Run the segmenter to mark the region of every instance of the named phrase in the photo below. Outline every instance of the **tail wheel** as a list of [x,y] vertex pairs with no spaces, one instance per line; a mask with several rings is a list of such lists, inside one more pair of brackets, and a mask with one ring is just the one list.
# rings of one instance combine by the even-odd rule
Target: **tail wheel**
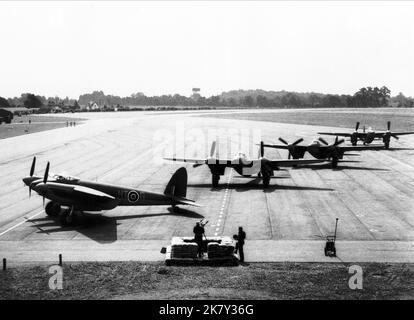
[[213,187],[217,187],[219,183],[220,177],[219,175],[213,175],[212,178],[212,183]]
[[61,207],[58,203],[52,202],[50,202],[46,205],[45,210],[46,214],[51,217],[56,216],[60,213],[61,209]]

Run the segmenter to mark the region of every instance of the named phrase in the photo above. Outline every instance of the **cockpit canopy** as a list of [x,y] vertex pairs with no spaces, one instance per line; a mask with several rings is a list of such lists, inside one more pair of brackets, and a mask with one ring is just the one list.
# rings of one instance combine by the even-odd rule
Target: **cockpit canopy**
[[77,181],[80,179],[72,176],[59,174],[54,174],[52,178],[58,182],[64,183],[65,182],[72,182]]

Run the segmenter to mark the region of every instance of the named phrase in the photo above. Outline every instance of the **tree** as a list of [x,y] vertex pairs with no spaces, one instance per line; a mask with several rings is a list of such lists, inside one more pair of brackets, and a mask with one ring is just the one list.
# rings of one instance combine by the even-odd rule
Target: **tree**
[[0,97],[0,108],[9,108],[10,106],[9,101],[2,97]]
[[26,95],[24,102],[24,106],[27,108],[39,108],[42,106],[42,102],[41,99],[33,94],[30,94],[30,93]]

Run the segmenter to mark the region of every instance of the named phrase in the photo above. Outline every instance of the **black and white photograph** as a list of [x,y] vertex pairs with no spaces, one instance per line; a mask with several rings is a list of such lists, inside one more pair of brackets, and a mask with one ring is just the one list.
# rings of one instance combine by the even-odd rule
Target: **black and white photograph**
[[257,301],[294,300],[413,300],[414,289],[414,1],[188,1],[0,1],[0,261],[0,300],[113,300],[158,301],[151,313],[158,318],[253,317],[264,313]]

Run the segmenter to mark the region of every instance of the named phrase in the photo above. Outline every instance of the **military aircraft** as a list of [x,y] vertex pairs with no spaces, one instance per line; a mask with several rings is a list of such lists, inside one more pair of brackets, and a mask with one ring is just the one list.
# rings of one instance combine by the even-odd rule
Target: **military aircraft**
[[273,170],[279,170],[279,167],[290,167],[302,164],[309,164],[325,162],[327,160],[270,160],[264,157],[264,151],[263,142],[261,142],[258,159],[248,159],[246,155],[242,153],[238,153],[233,159],[219,159],[213,155],[215,155],[216,142],[214,141],[212,144],[209,157],[205,159],[175,158],[163,158],[166,160],[193,163],[194,168],[198,167],[204,164],[208,166],[212,174],[212,186],[217,187],[219,182],[220,176],[225,174],[225,168],[232,168],[240,175],[246,177],[250,177],[255,174],[262,179],[264,187],[269,187],[270,179],[273,175]]
[[[50,216],[55,216],[59,215],[62,225],[73,224],[75,213],[81,213],[85,212],[92,213],[104,210],[111,210],[118,206],[141,206],[164,205],[171,205],[176,212],[178,209],[177,205],[183,205],[200,206],[192,200],[186,199],[187,183],[187,170],[183,167],[177,170],[173,175],[167,185],[163,194],[144,191],[133,188],[119,186],[88,181],[73,177],[58,175],[54,175],[51,180],[48,180],[50,163],[48,161],[43,178],[34,175],[36,159],[34,157],[30,172],[30,176],[23,178],[23,182],[29,187],[29,197],[32,189],[43,197],[43,204],[46,198],[50,200],[45,207],[46,214]],[[66,210],[61,209],[66,206]]]
[[345,141],[344,139],[338,140],[338,137],[336,137],[334,142],[330,144],[322,138],[316,139],[312,141],[310,145],[298,145],[303,141],[303,137],[290,144],[282,138],[278,138],[284,145],[270,144],[264,144],[264,147],[267,147],[279,149],[287,149],[289,152],[288,159],[292,158],[295,159],[300,159],[304,157],[305,152],[309,152],[312,156],[318,159],[324,159],[332,161],[332,168],[337,168],[338,163],[339,159],[343,159],[343,156],[346,151],[378,150],[385,148],[382,146],[338,146]]
[[374,139],[382,139],[384,143],[385,149],[389,149],[390,139],[392,137],[398,140],[398,136],[401,135],[414,134],[414,132],[390,132],[391,123],[389,120],[387,123],[387,131],[375,132],[370,126],[366,131],[364,125],[363,132],[358,131],[359,126],[359,122],[356,123],[355,131],[351,133],[337,132],[318,132],[318,134],[339,136],[350,137],[350,140],[353,146],[356,146],[358,139],[362,141],[364,145],[372,143]]

